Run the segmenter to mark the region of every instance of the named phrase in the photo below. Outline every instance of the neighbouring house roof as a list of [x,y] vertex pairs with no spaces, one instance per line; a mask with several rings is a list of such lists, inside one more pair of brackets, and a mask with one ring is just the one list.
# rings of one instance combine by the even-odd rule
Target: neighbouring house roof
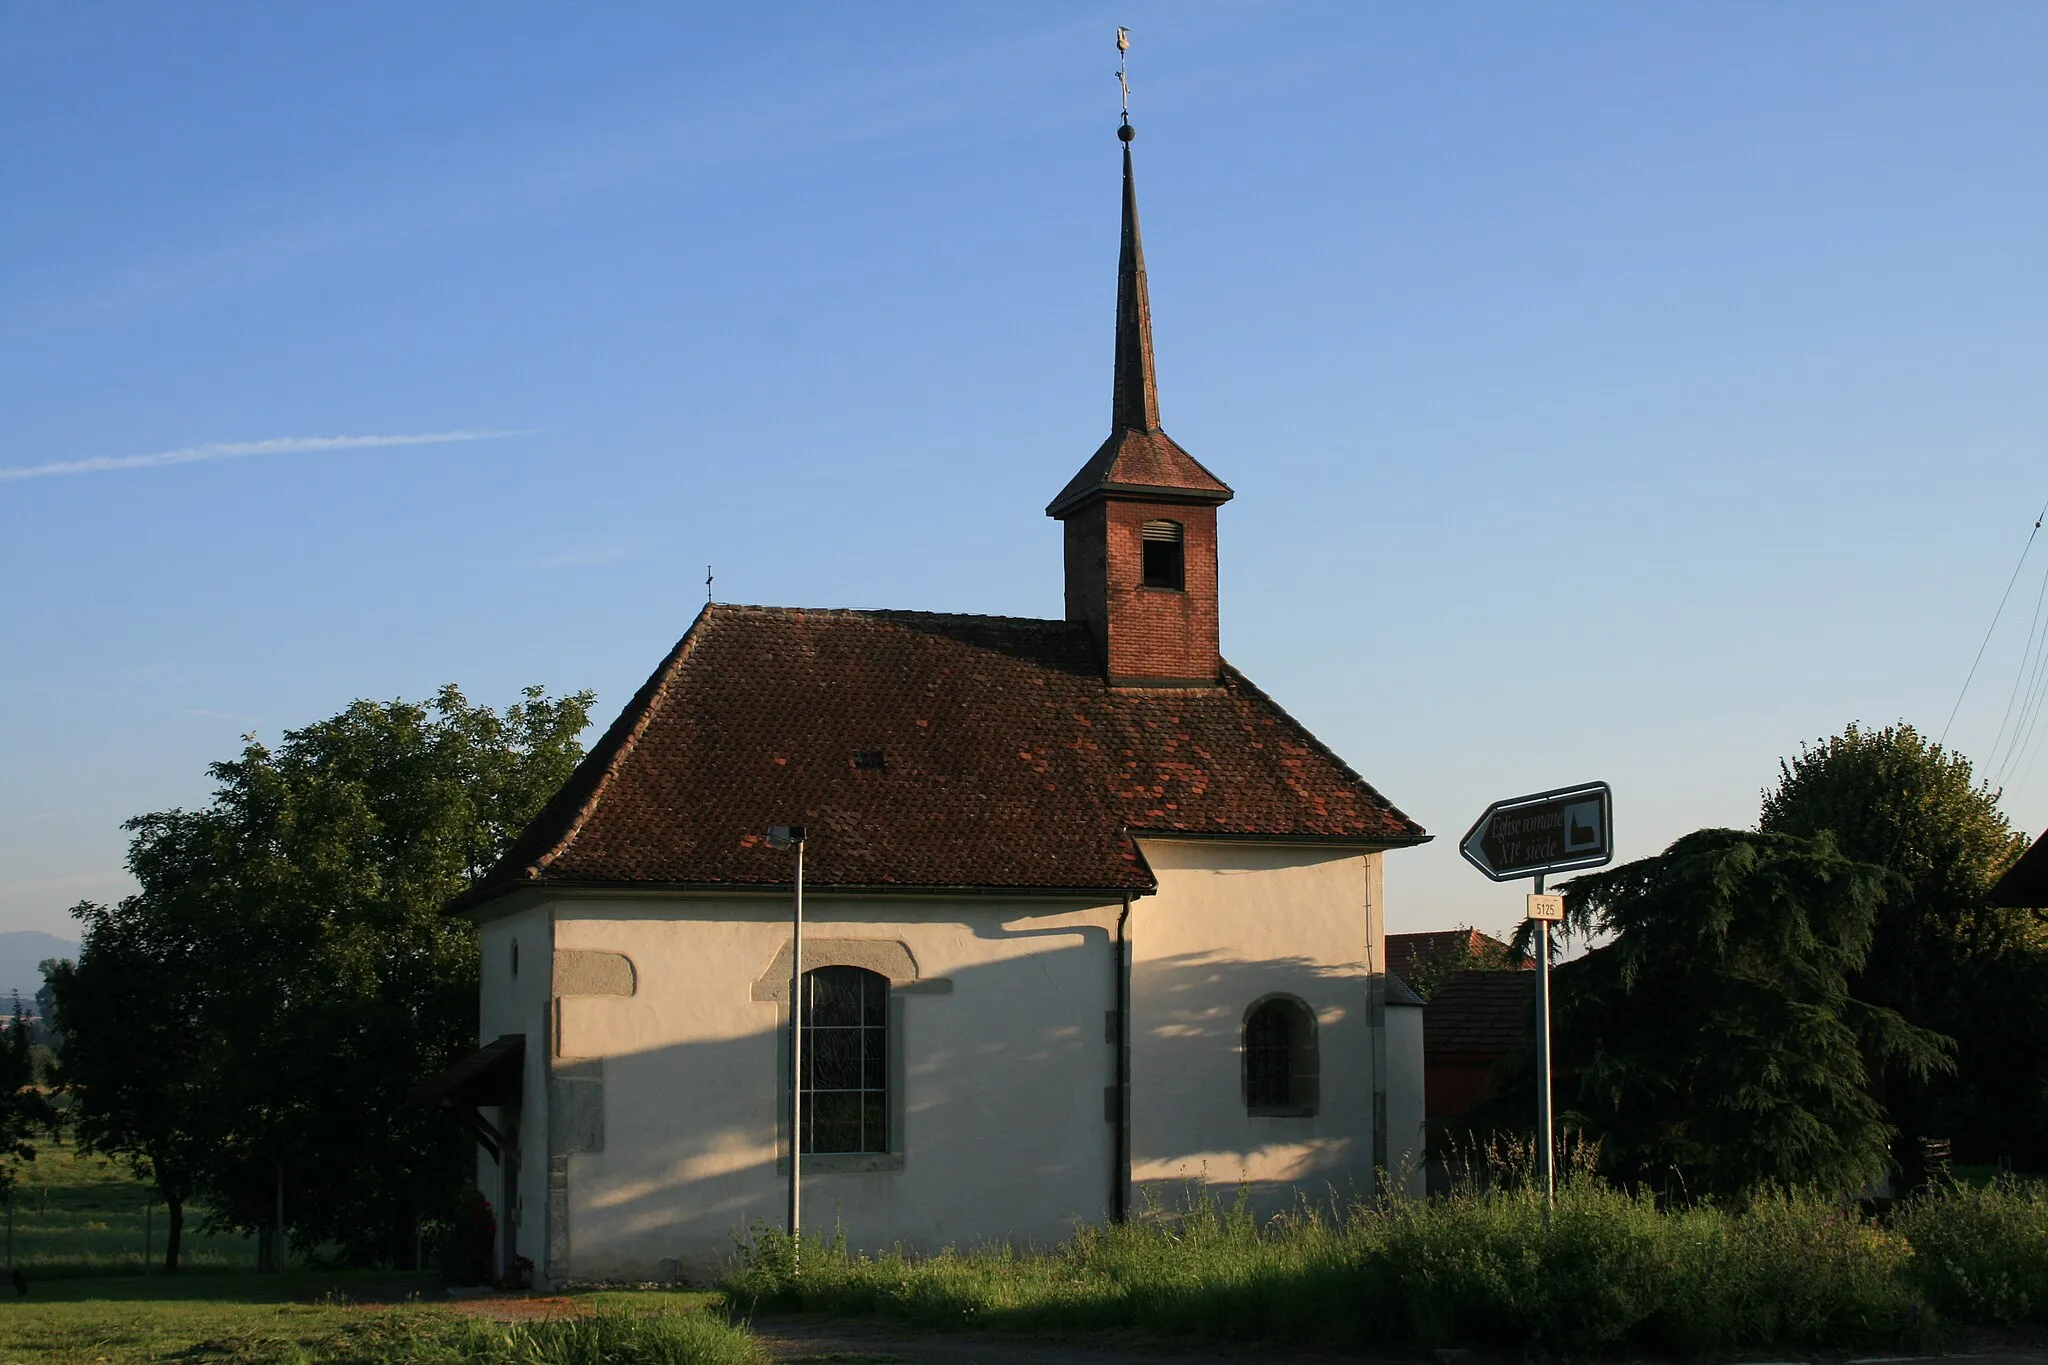
[[458,908],[526,884],[779,887],[792,881],[792,857],[765,844],[770,824],[807,825],[806,882],[815,887],[1150,891],[1155,885],[1132,834],[1327,840],[1391,846],[1421,843],[1428,835],[1242,675],[1226,665],[1220,688],[1128,689],[1107,686],[1085,625],[1060,621],[908,612],[788,609],[710,604],[543,811]]
[[[1508,945],[1475,929],[1459,929],[1386,935],[1387,970],[1395,975],[1412,976],[1417,965],[1448,962],[1462,949],[1473,955],[1490,957],[1500,961],[1507,961]],[[1517,965],[1522,969],[1533,969],[1533,961],[1524,958]]]
[[1464,971],[1449,976],[1434,990],[1424,1011],[1424,1058],[1455,1056],[1501,1058],[1520,1047],[1529,1039],[1534,973],[1521,971]]
[[2035,840],[2013,867],[2008,870],[1992,888],[1989,899],[1996,905],[2018,908],[2048,908],[2048,831]]

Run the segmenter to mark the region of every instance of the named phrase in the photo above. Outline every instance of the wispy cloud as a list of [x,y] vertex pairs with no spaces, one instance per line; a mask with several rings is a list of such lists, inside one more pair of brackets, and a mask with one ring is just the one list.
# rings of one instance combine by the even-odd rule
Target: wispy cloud
[[30,466],[0,467],[0,482],[154,467],[262,456],[310,453],[335,450],[440,444],[495,439],[523,433],[506,430],[464,430],[447,432],[319,437],[287,437],[245,442],[215,442],[141,455],[96,457]]

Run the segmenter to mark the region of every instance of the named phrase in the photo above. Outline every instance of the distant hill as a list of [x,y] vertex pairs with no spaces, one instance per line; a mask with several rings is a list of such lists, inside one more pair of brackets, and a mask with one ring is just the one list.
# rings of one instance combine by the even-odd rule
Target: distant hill
[[0,931],[0,1009],[11,1009],[10,995],[18,990],[24,1001],[32,1003],[35,993],[43,984],[38,964],[45,958],[76,958],[79,944],[42,931]]

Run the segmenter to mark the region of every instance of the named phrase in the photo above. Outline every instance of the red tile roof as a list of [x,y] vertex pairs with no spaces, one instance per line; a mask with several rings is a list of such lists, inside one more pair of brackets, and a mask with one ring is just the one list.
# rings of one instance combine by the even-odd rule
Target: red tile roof
[[791,881],[791,858],[763,841],[769,824],[807,825],[806,882],[817,887],[1149,891],[1155,882],[1126,831],[1410,844],[1429,837],[1257,688],[1226,665],[1220,688],[1110,689],[1084,626],[1058,621],[898,612],[823,611],[709,605],[551,802],[461,905],[527,884],[777,887]]
[[1162,431],[1126,429],[1114,432],[1047,507],[1047,515],[1061,518],[1093,497],[1113,493],[1218,505],[1234,496],[1232,491]]
[[1424,1010],[1424,1058],[1450,1057],[1501,1058],[1513,1052],[1530,1039],[1534,971],[1465,971],[1450,976],[1437,987]]
[[[1413,976],[1417,964],[1448,963],[1462,946],[1470,955],[1494,958],[1505,963],[1508,953],[1508,945],[1474,928],[1386,935],[1387,971],[1405,977]],[[1524,959],[1517,965],[1524,969],[1533,969],[1533,960]]]
[[2021,857],[1992,888],[1990,899],[1994,905],[2019,908],[2048,908],[2048,831],[2032,843]]

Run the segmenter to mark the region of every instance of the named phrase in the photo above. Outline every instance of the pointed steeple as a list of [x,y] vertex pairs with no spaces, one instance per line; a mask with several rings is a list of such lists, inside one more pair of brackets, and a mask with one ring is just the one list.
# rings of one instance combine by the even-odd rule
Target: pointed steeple
[[1119,266],[1112,431],[1133,430],[1151,432],[1160,428],[1149,296],[1138,215],[1131,146],[1134,131],[1126,121],[1118,130],[1123,145],[1122,228]]
[[1108,437],[1046,510],[1063,524],[1067,619],[1086,626],[1100,653],[1105,679],[1113,686],[1203,688],[1219,686],[1223,667],[1219,647],[1216,509],[1233,491],[1184,451],[1160,426],[1148,284],[1140,232],[1131,149],[1133,132],[1127,117],[1117,133],[1123,144],[1122,225],[1118,281],[1112,429]]
[[1112,429],[1108,438],[1047,508],[1047,515],[1062,519],[1094,498],[1110,494],[1151,493],[1177,500],[1215,505],[1230,499],[1233,491],[1168,437],[1160,425],[1148,285],[1139,224],[1131,149],[1134,130],[1126,120],[1117,131],[1123,146],[1122,225],[1119,265]]

